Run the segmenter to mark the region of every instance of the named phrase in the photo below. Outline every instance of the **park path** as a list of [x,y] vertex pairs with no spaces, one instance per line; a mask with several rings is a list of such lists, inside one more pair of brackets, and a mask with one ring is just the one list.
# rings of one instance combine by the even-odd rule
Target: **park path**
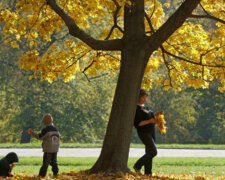
[[[157,157],[225,157],[225,150],[219,150],[199,149],[158,149],[158,152]],[[101,149],[102,148],[60,148],[58,154],[59,157],[98,157],[100,153]],[[33,156],[43,156],[43,153],[41,148],[9,148],[11,149],[5,148],[1,148],[0,151],[0,156],[4,156],[8,153],[11,152],[15,152],[20,156],[30,157]],[[144,148],[130,148],[129,157],[139,157],[143,155],[144,153]]]

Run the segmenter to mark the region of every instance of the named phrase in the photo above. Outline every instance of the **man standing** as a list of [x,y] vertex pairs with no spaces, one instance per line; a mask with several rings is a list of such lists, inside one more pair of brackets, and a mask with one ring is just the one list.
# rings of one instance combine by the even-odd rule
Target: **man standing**
[[135,116],[134,125],[137,130],[138,135],[141,140],[145,146],[145,154],[137,161],[133,167],[136,172],[140,172],[141,169],[143,165],[145,169],[145,174],[151,176],[152,174],[152,162],[153,158],[157,155],[157,149],[155,145],[155,120],[154,113],[150,110],[144,104],[148,96],[148,92],[146,90],[142,89],[140,91],[138,103]]

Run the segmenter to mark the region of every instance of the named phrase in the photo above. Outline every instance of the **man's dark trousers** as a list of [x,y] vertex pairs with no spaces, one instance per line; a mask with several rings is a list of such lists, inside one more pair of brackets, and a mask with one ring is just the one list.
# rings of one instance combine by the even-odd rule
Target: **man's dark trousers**
[[135,163],[135,167],[139,169],[144,165],[145,169],[145,174],[151,175],[152,173],[152,160],[157,154],[157,150],[155,144],[154,138],[153,137],[153,133],[149,132],[139,132],[138,130],[138,135],[141,140],[145,145],[145,155],[144,155]]

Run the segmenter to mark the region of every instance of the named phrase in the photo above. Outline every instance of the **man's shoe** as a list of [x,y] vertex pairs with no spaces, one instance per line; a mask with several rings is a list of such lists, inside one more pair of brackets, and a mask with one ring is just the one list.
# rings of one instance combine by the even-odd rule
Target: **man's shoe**
[[151,179],[153,178],[152,174],[145,174],[145,176]]
[[134,165],[133,168],[134,169],[136,173],[140,173],[142,171],[139,169]]

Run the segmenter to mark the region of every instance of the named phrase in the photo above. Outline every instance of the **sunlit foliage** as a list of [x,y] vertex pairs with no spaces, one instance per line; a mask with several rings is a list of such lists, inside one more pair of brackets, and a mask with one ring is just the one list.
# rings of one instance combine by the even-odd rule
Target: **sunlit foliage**
[[[117,71],[120,65],[120,52],[95,51],[81,41],[73,39],[65,39],[64,44],[59,45],[55,43],[44,53],[39,52],[37,47],[40,41],[47,42],[52,40],[52,33],[65,30],[65,25],[61,18],[49,7],[45,0],[18,0],[16,6],[16,10],[4,9],[0,10],[0,22],[4,22],[4,33],[6,37],[4,43],[9,44],[14,48],[20,48],[20,41],[26,42],[29,46],[29,50],[22,55],[19,60],[19,66],[26,70],[31,70],[35,73],[29,78],[31,79],[40,76],[42,80],[46,80],[51,82],[57,80],[61,75],[66,82],[73,79],[76,72],[84,72],[89,75],[94,76],[98,75],[99,71],[106,71],[110,73]],[[143,82],[143,87],[150,88],[154,84],[163,84],[165,89],[173,87],[179,91],[186,84],[195,88],[206,88],[214,79],[221,83],[219,90],[225,90],[225,75],[224,71],[225,63],[224,59],[225,45],[225,4],[223,0],[213,1],[203,0],[190,18],[150,57]],[[128,0],[93,0],[89,1],[77,0],[60,0],[58,2],[63,8],[74,20],[78,27],[100,40],[109,39],[119,39],[123,38],[123,10],[124,5],[133,3]],[[145,0],[145,10],[151,21],[150,25],[147,18],[145,22],[146,35],[150,36],[166,21],[168,16],[165,12],[171,8],[169,1],[163,4],[161,0]],[[198,22],[200,15],[205,17],[201,19],[210,19],[214,29],[208,29]],[[165,69],[164,73],[159,73],[158,69]],[[157,72],[157,76],[153,75]]]

